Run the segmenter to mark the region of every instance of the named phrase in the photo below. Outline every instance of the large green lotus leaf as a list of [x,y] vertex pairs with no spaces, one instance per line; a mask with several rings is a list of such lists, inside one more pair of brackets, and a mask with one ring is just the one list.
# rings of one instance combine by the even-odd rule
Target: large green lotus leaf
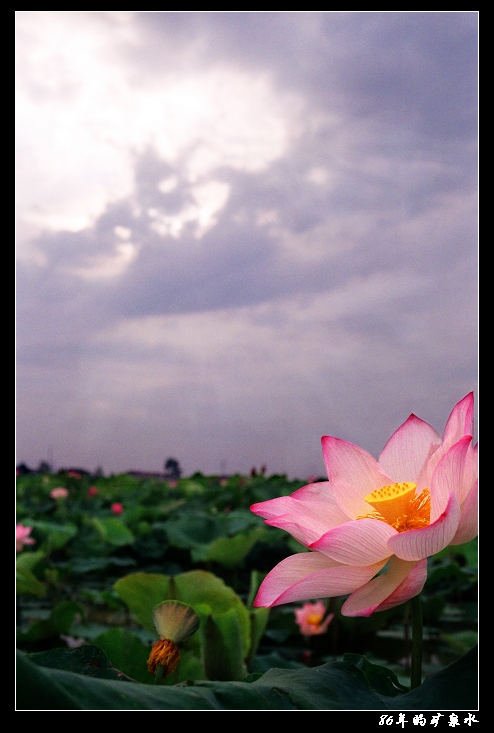
[[32,658],[17,651],[16,670],[16,710],[36,711],[41,710],[67,710],[84,709],[84,705],[80,698],[80,693],[83,686],[79,683],[82,677],[78,674],[71,675],[69,684],[67,684],[66,673],[58,669],[45,668],[36,664]]
[[173,583],[176,594],[174,598],[190,605],[199,613],[196,607],[201,604],[208,604],[211,608],[211,615],[215,617],[234,609],[237,616],[242,639],[243,657],[246,658],[250,648],[250,625],[249,612],[237,594],[218,577],[206,571],[198,570],[193,570],[173,577]]
[[405,710],[472,710],[478,710],[478,646],[476,645],[465,654],[447,667],[425,679],[422,685],[403,695],[395,698],[395,704]]
[[46,585],[37,578],[34,574],[29,571],[18,569],[16,575],[16,592],[20,595],[32,595],[42,597],[46,595],[47,590]]
[[82,617],[84,613],[84,609],[81,605],[74,601],[62,601],[54,607],[48,619],[39,620],[34,622],[30,628],[25,632],[16,634],[19,642],[33,642],[60,636],[69,632],[71,626],[75,620]]
[[186,499],[176,499],[172,500],[167,500],[161,502],[156,505],[156,511],[158,515],[163,517],[169,514],[186,504]]
[[177,594],[174,598],[194,607],[194,604],[207,604],[211,607],[213,615],[227,611],[233,606],[238,609],[242,609],[248,619],[248,611],[234,590],[226,585],[222,579],[209,572],[202,570],[193,570],[172,577],[174,589]]
[[473,630],[464,630],[448,634],[441,634],[441,639],[447,642],[450,646],[461,654],[465,653],[478,642],[478,632]]
[[232,568],[236,567],[242,563],[252,548],[265,532],[264,528],[257,528],[249,532],[231,537],[224,536],[215,540],[206,547],[195,548],[191,552],[191,557],[193,562],[200,562],[209,561],[216,562],[227,568]]
[[33,572],[33,568],[46,556],[42,551],[36,552],[24,552],[17,555],[16,562],[16,590],[18,594],[34,595],[41,597],[46,594],[46,585],[38,579]]
[[253,514],[249,509],[239,508],[228,512],[223,516],[223,520],[226,526],[228,536],[234,536],[239,533],[246,532],[254,528],[262,528],[267,535],[269,530],[264,526],[264,520],[260,517]]
[[260,608],[254,608],[250,610],[250,616],[251,638],[247,664],[249,668],[253,661],[260,641],[266,629],[270,612],[269,608],[258,607]]
[[185,495],[189,499],[194,497],[203,495],[205,492],[204,486],[197,482],[191,479],[182,479],[180,483],[180,489]]
[[121,671],[114,666],[102,649],[92,644],[86,644],[73,650],[57,648],[28,655],[28,658],[40,666],[53,669],[66,671],[86,676],[95,677],[101,679],[124,680],[133,681],[130,677],[126,677]]
[[244,659],[242,634],[238,616],[234,607],[227,612],[208,617],[206,622],[202,624],[203,658],[206,675],[209,680],[230,681],[240,681],[246,677],[247,671]]
[[352,663],[364,672],[364,674],[372,690],[392,697],[408,692],[409,689],[400,683],[395,673],[383,666],[371,663],[366,657],[356,654],[348,653],[344,655],[344,660]]
[[65,546],[77,533],[77,526],[70,523],[61,524],[53,522],[35,520],[31,525],[45,537],[44,544],[48,545],[50,550],[58,550]]
[[136,566],[136,561],[131,558],[117,557],[112,556],[108,557],[81,557],[71,558],[70,563],[70,571],[71,575],[80,575],[96,571],[105,570],[116,567],[119,568],[132,566]]
[[125,524],[124,522],[116,518],[94,518],[91,520],[93,525],[98,531],[103,539],[110,544],[116,547],[132,544],[135,540],[134,536]]
[[25,551],[18,554],[16,558],[16,569],[23,571],[30,571],[45,557],[45,553],[41,551],[33,552]]
[[180,648],[180,660],[177,669],[165,679],[163,684],[170,686],[186,681],[197,680],[204,680],[206,676],[203,663],[194,652]]
[[159,686],[96,678],[41,666],[35,663],[35,655],[17,654],[17,710],[68,710],[72,709],[95,710],[281,710],[364,710],[377,711],[478,710],[477,687],[477,654],[474,648],[453,664],[426,679],[421,686],[410,692],[392,697],[373,692],[362,670],[350,662],[331,662],[318,667],[298,670],[272,669],[253,682],[191,682],[184,686]]
[[224,529],[218,518],[212,516],[201,514],[184,514],[175,520],[169,520],[166,525],[166,531],[170,544],[176,547],[184,549],[190,549],[200,545],[208,544],[222,536]]
[[126,603],[136,621],[149,631],[156,633],[153,617],[153,608],[163,601],[171,598],[170,593],[170,577],[160,574],[134,573],[123,577],[116,581],[113,587],[122,600]]
[[126,630],[117,627],[108,630],[95,638],[92,643],[104,651],[113,666],[135,681],[146,683],[151,683],[154,678],[148,671],[147,664],[151,648],[145,645],[137,636]]
[[267,654],[257,655],[254,659],[249,668],[252,671],[244,681],[255,681],[272,668],[293,669],[301,669],[306,667],[306,665],[293,659],[288,659],[282,655],[279,651],[272,651]]

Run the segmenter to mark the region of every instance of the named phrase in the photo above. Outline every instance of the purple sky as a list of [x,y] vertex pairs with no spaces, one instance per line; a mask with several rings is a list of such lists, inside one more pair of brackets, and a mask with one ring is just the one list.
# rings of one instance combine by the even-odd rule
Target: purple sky
[[477,11],[449,12],[235,12],[17,11],[17,460],[35,468],[41,460],[116,474],[132,469],[161,471],[166,457],[178,458],[184,473],[248,472],[254,466],[300,478],[324,473],[320,437],[331,434],[358,444],[377,456],[391,433],[413,412],[441,431],[452,406],[477,385]]

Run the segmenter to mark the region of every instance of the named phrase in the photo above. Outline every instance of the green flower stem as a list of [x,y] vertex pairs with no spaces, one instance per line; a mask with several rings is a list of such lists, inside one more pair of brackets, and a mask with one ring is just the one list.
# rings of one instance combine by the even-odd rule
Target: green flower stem
[[163,681],[165,677],[164,676],[164,668],[162,665],[158,664],[155,675],[155,684],[157,685],[162,684]]
[[422,604],[420,594],[411,599],[410,603],[412,620],[412,635],[411,658],[411,690],[421,685],[422,680],[422,661],[423,637]]

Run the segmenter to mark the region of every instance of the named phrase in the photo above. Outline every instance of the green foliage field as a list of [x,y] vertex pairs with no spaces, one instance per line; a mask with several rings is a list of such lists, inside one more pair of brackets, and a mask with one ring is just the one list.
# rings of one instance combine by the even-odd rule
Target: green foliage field
[[[17,553],[17,589],[18,709],[391,709],[418,710],[429,694],[444,695],[445,680],[449,680],[452,709],[458,709],[458,695],[476,709],[476,679],[460,688],[451,682],[452,671],[472,677],[473,651],[477,641],[477,542],[448,549],[429,560],[428,579],[422,595],[425,630],[424,685],[409,693],[410,630],[407,605],[365,618],[345,618],[340,611],[344,598],[331,599],[331,610],[335,615],[325,635],[303,638],[294,618],[295,603],[269,610],[252,608],[252,602],[263,576],[286,556],[305,550],[285,532],[268,526],[248,509],[254,503],[294,492],[306,482],[275,475],[217,477],[198,474],[172,482],[121,475],[107,477],[75,476],[64,473],[25,474],[17,477],[17,522],[30,528],[34,542]],[[152,619],[153,606],[170,598],[190,604],[201,618],[200,630],[183,643],[178,669],[157,688],[146,664],[152,644],[157,638]],[[49,493],[60,486],[69,490],[66,498],[53,499]]]

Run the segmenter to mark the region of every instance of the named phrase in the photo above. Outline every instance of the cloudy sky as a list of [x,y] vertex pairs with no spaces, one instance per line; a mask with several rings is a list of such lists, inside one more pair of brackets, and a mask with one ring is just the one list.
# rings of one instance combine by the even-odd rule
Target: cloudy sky
[[43,459],[55,466],[102,467],[106,474],[137,470],[161,471],[166,457],[176,457],[185,474],[249,472],[253,465],[299,478],[324,474],[320,437],[331,434],[358,444],[377,456],[390,434],[413,412],[441,431],[452,406],[477,385],[477,12],[245,12],[17,11],[17,158],[17,460],[35,468]]

